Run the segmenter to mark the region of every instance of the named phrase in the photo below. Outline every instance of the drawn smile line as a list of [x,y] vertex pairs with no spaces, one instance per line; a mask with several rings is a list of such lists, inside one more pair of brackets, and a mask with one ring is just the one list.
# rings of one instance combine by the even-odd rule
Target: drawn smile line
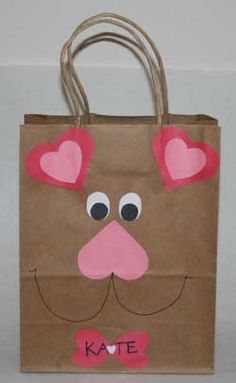
[[181,298],[185,289],[187,279],[192,279],[191,277],[185,276],[183,277],[183,281],[180,289],[176,297],[168,304],[162,307],[150,312],[141,312],[131,309],[124,304],[121,300],[117,292],[115,284],[115,278],[113,272],[111,275],[107,287],[105,296],[99,309],[95,313],[88,317],[83,319],[70,319],[63,316],[54,311],[47,302],[42,292],[37,275],[37,268],[28,271],[33,273],[33,277],[36,285],[37,290],[42,302],[49,312],[57,318],[61,320],[73,323],[81,323],[92,320],[98,316],[102,311],[108,299],[110,292],[112,286],[117,303],[125,310],[130,313],[134,315],[145,316],[149,316],[158,314],[168,309],[176,304]]

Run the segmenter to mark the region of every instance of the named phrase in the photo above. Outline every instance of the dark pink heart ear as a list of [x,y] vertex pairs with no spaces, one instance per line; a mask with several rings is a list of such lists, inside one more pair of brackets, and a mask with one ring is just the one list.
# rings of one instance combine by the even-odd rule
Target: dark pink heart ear
[[26,169],[29,175],[38,181],[41,182],[65,188],[74,189],[78,190],[82,187],[95,146],[94,140],[89,132],[83,128],[69,128],[58,137],[55,143],[43,143],[36,146],[28,153],[25,163]]
[[215,175],[219,166],[219,158],[218,154],[210,145],[200,142],[192,142],[186,133],[181,127],[169,126],[161,129],[154,138],[152,148],[162,178],[167,189],[171,190],[171,189],[180,187],[193,182],[207,179]]

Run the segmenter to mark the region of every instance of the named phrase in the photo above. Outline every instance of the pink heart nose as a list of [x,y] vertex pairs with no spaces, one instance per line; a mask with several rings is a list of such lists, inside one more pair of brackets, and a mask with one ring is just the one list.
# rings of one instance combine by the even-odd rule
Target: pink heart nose
[[148,258],[146,252],[138,242],[116,221],[112,221],[81,249],[78,255],[78,266],[82,274],[92,279],[102,279],[113,273],[125,280],[132,280],[140,278],[146,271],[148,266]]

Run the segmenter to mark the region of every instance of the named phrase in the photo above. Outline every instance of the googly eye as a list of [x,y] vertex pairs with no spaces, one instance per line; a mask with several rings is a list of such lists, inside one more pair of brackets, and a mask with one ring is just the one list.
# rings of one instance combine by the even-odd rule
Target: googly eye
[[87,212],[90,217],[95,220],[102,220],[106,218],[109,214],[110,210],[110,202],[108,197],[105,193],[99,192],[95,192],[91,194],[90,194],[87,199]]
[[119,203],[119,213],[121,218],[127,221],[132,221],[136,220],[140,216],[142,208],[142,204],[140,196],[138,194],[130,192],[122,196]]

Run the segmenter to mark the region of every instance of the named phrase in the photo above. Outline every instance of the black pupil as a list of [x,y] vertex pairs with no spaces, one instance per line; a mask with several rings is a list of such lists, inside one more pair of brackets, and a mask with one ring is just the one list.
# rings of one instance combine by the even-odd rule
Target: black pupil
[[138,215],[138,209],[136,205],[129,203],[122,207],[121,214],[122,218],[127,221],[132,221],[136,219]]
[[107,216],[108,210],[107,206],[103,203],[95,203],[92,207],[90,212],[93,219],[97,220],[101,220],[105,218]]

